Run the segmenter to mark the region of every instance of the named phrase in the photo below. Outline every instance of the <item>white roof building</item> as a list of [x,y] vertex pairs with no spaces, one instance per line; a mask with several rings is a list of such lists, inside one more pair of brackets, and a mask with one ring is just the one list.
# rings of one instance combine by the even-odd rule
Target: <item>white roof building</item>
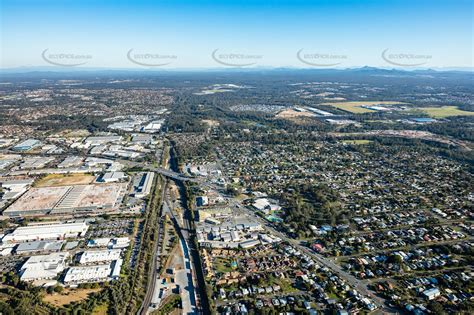
[[67,272],[64,279],[64,284],[77,284],[91,282],[96,282],[112,280],[117,279],[120,275],[121,268],[124,260],[120,259],[115,260],[108,264],[89,266],[71,267]]
[[108,172],[104,174],[104,175],[100,177],[99,181],[108,183],[111,182],[116,182],[125,178],[126,178],[126,176],[124,172],[118,171],[114,171],[112,172]]
[[46,279],[51,279],[55,277],[64,270],[66,265],[66,261],[69,256],[69,252],[60,252],[58,253],[52,253],[48,255],[33,256],[29,258],[22,266],[20,270],[21,277],[20,277],[22,281],[30,281]]
[[95,282],[104,281],[112,274],[112,269],[110,264],[103,265],[87,266],[73,267],[69,268],[64,278],[64,283],[69,284],[74,284],[90,282]]
[[264,198],[261,198],[254,201],[253,205],[257,210],[262,211],[270,207],[271,205],[268,199]]
[[116,260],[120,258],[121,250],[119,249],[112,249],[110,250],[86,251],[82,253],[79,260],[80,264],[84,264],[102,262],[106,262]]
[[2,239],[2,243],[15,242],[23,242],[39,240],[47,240],[71,238],[75,238],[84,236],[88,229],[88,225],[84,222],[76,222],[72,223],[57,223],[47,224],[29,225],[25,227],[17,227],[12,233],[5,235]]

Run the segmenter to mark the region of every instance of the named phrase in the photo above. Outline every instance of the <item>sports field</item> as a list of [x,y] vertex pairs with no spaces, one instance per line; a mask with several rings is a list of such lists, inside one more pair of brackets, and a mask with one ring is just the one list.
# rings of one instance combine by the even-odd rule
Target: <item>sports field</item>
[[322,103],[321,105],[333,106],[333,107],[352,113],[356,114],[374,112],[376,111],[369,109],[362,107],[363,105],[367,106],[380,105],[393,105],[400,104],[398,105],[406,104],[402,102],[390,101],[349,101],[347,102],[337,102],[331,103],[333,102]]
[[437,118],[444,118],[454,116],[470,116],[474,115],[474,112],[467,111],[461,110],[456,106],[444,106],[440,107],[433,107],[417,108],[420,110],[424,112],[430,116],[430,117]]

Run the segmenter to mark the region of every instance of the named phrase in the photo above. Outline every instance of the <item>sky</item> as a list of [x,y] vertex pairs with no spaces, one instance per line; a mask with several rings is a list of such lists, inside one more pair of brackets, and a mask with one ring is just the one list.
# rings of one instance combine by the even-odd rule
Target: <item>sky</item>
[[86,67],[145,69],[261,67],[339,68],[369,66],[395,68],[473,68],[473,1],[467,0],[323,0],[303,1],[298,0],[266,1],[204,1],[194,0],[146,1],[142,0],[126,1],[54,0],[1,0],[1,30],[0,68],[39,67],[88,68]]

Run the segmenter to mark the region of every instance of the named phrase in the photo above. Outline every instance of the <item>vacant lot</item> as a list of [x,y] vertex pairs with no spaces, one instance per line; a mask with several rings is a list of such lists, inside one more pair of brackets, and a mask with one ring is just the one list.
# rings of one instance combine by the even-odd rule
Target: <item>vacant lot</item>
[[51,174],[39,180],[35,185],[37,187],[63,186],[73,185],[88,184],[92,182],[96,178],[92,175],[80,174],[65,174],[67,175],[59,174]]
[[364,145],[368,144],[372,142],[371,140],[364,140],[360,139],[362,140],[343,140],[342,142],[346,144],[359,145]]
[[320,105],[325,105],[332,106],[337,108],[348,112],[357,114],[362,113],[374,112],[374,110],[368,109],[360,106],[367,105],[365,106],[382,105],[386,105],[405,104],[401,102],[391,101],[350,101],[348,102],[341,102],[327,103],[323,103]]
[[316,115],[311,112],[307,111],[297,111],[293,109],[287,109],[289,110],[284,110],[277,114],[276,117],[278,118],[289,119],[299,117],[312,117]]
[[56,306],[61,306],[66,305],[72,302],[75,302],[83,300],[87,298],[89,294],[97,292],[102,289],[86,289],[70,290],[66,289],[63,293],[59,294],[60,293],[46,294],[43,299],[43,300],[48,303],[52,304]]
[[474,115],[474,112],[472,112],[461,110],[458,107],[454,106],[443,106],[441,107],[432,107],[420,108],[418,109],[422,111],[434,118],[444,118],[454,116],[469,116]]
[[230,272],[234,269],[231,266],[231,259],[227,258],[220,257],[216,257],[214,261],[214,267],[217,272],[224,273]]

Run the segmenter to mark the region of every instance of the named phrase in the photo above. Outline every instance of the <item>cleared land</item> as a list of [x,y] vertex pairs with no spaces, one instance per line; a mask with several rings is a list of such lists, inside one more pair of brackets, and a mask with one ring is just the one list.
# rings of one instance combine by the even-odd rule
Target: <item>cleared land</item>
[[89,294],[97,292],[101,290],[100,288],[98,289],[90,289],[68,290],[66,289],[63,293],[59,294],[59,293],[48,294],[44,296],[43,300],[46,302],[56,306],[61,306],[66,305],[72,302],[75,302],[83,300],[87,298]]
[[371,140],[364,140],[360,139],[362,140],[343,140],[342,142],[346,144],[360,145],[364,145],[368,144],[372,142]]
[[321,105],[333,106],[333,107],[349,112],[357,114],[359,113],[363,113],[374,112],[374,110],[362,107],[360,106],[389,105],[399,105],[406,104],[402,102],[390,101],[349,101],[347,102],[322,103]]
[[80,174],[51,174],[37,181],[34,187],[40,187],[63,186],[74,185],[89,184],[96,178],[92,175]]
[[427,114],[431,117],[436,118],[444,118],[454,116],[470,116],[474,115],[474,112],[467,111],[461,110],[458,107],[454,106],[444,106],[440,107],[431,107],[419,108],[419,109]]
[[4,214],[14,213],[18,214],[27,215],[31,214],[36,215],[35,211],[39,211],[41,215],[50,211],[57,213],[69,209],[112,209],[117,206],[126,190],[127,183],[113,183],[111,184],[87,185],[59,186],[60,187],[39,187],[31,189],[23,195],[9,207],[4,212]]
[[278,118],[289,119],[297,117],[311,117],[315,116],[315,114],[311,112],[307,111],[297,111],[292,109],[288,109],[283,111],[282,111],[275,116]]

